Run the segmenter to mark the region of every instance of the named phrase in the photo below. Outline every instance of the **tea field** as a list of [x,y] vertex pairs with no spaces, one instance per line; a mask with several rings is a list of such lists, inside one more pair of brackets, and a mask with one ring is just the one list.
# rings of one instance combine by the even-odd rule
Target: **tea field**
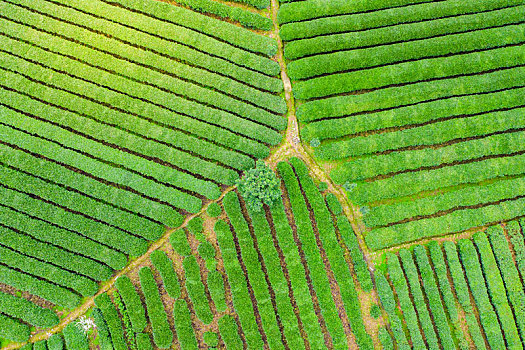
[[521,349],[525,347],[525,2],[517,0],[203,0],[0,0],[0,346],[1,350],[299,349]]

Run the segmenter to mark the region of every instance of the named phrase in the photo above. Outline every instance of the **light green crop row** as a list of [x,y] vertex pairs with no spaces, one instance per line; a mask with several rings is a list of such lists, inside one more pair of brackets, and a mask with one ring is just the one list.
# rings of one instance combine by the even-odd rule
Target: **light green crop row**
[[26,194],[8,189],[0,186],[0,197],[3,205],[16,208],[16,210],[72,231],[77,232],[86,237],[120,251],[137,256],[144,254],[147,249],[147,242],[143,239],[128,234],[75,213],[67,211],[59,207],[34,198]]
[[411,349],[403,329],[403,323],[397,311],[396,301],[393,292],[385,275],[381,270],[376,270],[375,275],[376,286],[379,299],[388,316],[388,321],[394,337],[394,340],[397,345],[397,349],[406,350]]
[[[435,333],[428,333],[427,337],[427,343],[424,342],[419,328],[417,315],[410,297],[409,290],[404,274],[403,270],[400,264],[399,259],[394,253],[387,253],[387,257],[388,275],[398,298],[399,307],[402,311],[405,322],[413,345],[415,350],[421,350],[426,349],[427,345],[437,346]],[[428,327],[428,325],[422,325],[424,332]]]
[[514,262],[511,250],[509,249],[509,245],[504,233],[503,228],[499,225],[488,228],[487,233],[492,249],[496,261],[501,273],[501,276],[504,282],[506,293],[514,311],[516,326],[521,338],[525,337],[525,295],[520,278],[518,270]]
[[472,237],[480,257],[482,269],[484,273],[485,278],[492,305],[493,305],[500,321],[506,343],[508,349],[520,349],[522,346],[519,334],[516,326],[516,322],[507,295],[507,291],[492,249],[486,234],[483,232],[478,232]]
[[174,269],[172,261],[163,251],[157,250],[150,255],[150,259],[154,267],[158,270],[163,282],[165,290],[171,298],[176,299],[180,296],[180,287],[177,275]]
[[443,165],[448,165],[460,162],[488,157],[500,156],[512,154],[523,151],[525,147],[525,143],[521,142],[525,139],[525,132],[521,131],[516,131],[488,136],[481,138],[455,143],[438,148],[426,148],[414,150],[400,151],[393,152],[383,155],[380,154],[345,162],[332,171],[331,174],[334,178],[352,182],[376,177],[380,175],[391,174],[428,167]]
[[427,171],[403,173],[396,176],[372,182],[361,183],[348,195],[352,200],[360,204],[368,203],[385,199],[407,196],[424,191],[430,191],[445,187],[463,184],[480,182],[486,180],[504,176],[517,175],[525,173],[524,155],[516,155],[493,158],[465,164],[460,164]]
[[217,235],[218,242],[220,247],[225,269],[231,289],[233,305],[237,312],[241,326],[244,332],[248,346],[253,348],[258,349],[263,347],[263,341],[258,329],[250,296],[241,266],[237,257],[237,252],[230,227],[224,221],[220,220],[215,225],[214,230]]
[[[325,74],[332,74],[347,71],[360,70],[414,60],[419,60],[448,55],[465,53],[496,48],[508,45],[521,44],[525,39],[525,25],[509,25],[501,27],[479,30],[463,33],[440,36],[420,40],[406,41],[385,45],[339,51],[335,48],[329,53],[307,57],[291,62],[288,66],[288,72],[291,80],[303,80]],[[397,80],[393,79],[384,85],[396,84]],[[337,76],[332,77],[337,83]],[[362,74],[367,74],[365,70]]]
[[28,340],[31,334],[29,326],[3,314],[0,314],[0,335],[2,338],[10,340],[16,342],[24,342]]
[[426,250],[424,246],[419,245],[415,247],[414,251],[415,259],[419,268],[420,275],[423,287],[428,300],[428,304],[432,313],[433,319],[433,323],[439,336],[441,345],[444,349],[456,349],[456,345],[452,336],[452,331],[448,321],[434,275]]
[[405,106],[449,97],[453,97],[490,92],[516,87],[523,87],[525,83],[525,67],[516,67],[509,69],[505,69],[480,75],[464,76],[428,82],[421,82],[411,85],[390,87],[358,95],[348,95],[311,101],[299,106],[297,110],[297,118],[303,122],[327,118],[332,118],[366,112]]
[[295,220],[296,228],[298,237],[302,245],[302,249],[309,269],[313,287],[317,294],[321,311],[335,346],[340,345],[346,345],[346,338],[341,320],[337,313],[334,301],[330,289],[326,287],[329,283],[323,260],[318,246],[316,240],[305,199],[302,194],[299,182],[297,178],[294,174],[292,166],[285,162],[279,162],[278,167],[279,173],[283,179],[287,190]]
[[142,267],[139,271],[140,282],[147,308],[147,312],[152,328],[154,343],[161,349],[166,349],[170,347],[173,341],[173,333],[170,328],[167,315],[162,301],[160,296],[158,287],[156,283],[152,272],[149,267]]
[[212,299],[218,312],[224,312],[227,308],[225,296],[225,291],[224,282],[223,278],[221,274],[218,270],[213,270],[208,272],[207,281],[207,285]]
[[95,299],[95,305],[100,309],[102,313],[109,330],[113,347],[116,350],[124,350],[128,348],[124,339],[124,328],[116,308],[107,293],[99,294]]
[[289,291],[286,279],[281,267],[279,255],[273,244],[273,239],[271,229],[263,211],[256,212],[248,208],[249,215],[254,229],[254,234],[257,239],[258,248],[266,266],[267,275],[274,292],[277,308],[277,312],[282,322],[285,336],[289,345],[293,343],[293,347],[298,350],[304,349],[304,343],[298,327],[297,319],[294,314],[291,301],[289,297]]
[[[292,158],[290,161],[294,168],[299,180],[302,189],[315,217],[315,223],[312,221],[312,227],[316,227],[322,246],[326,253],[327,258],[339,288],[352,331],[356,338],[358,346],[363,349],[373,349],[373,344],[372,339],[367,333],[363,323],[360,304],[353,279],[349,278],[351,272],[347,263],[344,258],[344,252],[337,239],[333,221],[322,195],[316,187],[308,173],[308,169],[304,163],[297,158]],[[344,347],[344,342],[339,342],[334,340],[334,346]]]
[[[485,102],[475,107],[471,105],[462,106],[457,102],[455,107],[450,103],[445,103],[441,105],[448,105],[452,108],[446,111],[439,109],[427,114],[429,118],[436,119],[444,114],[448,117],[467,114],[465,118],[455,118],[417,127],[384,133],[380,133],[364,136],[360,136],[323,145],[315,150],[318,157],[322,158],[331,157],[338,152],[343,157],[359,156],[366,154],[370,154],[413,146],[430,145],[448,142],[452,140],[480,136],[515,129],[519,129],[525,127],[525,121],[522,117],[525,112],[525,107],[517,108],[504,111],[488,112],[483,111],[479,114],[477,108],[483,109],[510,108],[523,104],[522,97],[525,93],[525,89],[514,89],[488,95],[469,96],[469,100],[475,103],[481,100]],[[324,123],[332,128],[336,126],[341,127],[337,120],[332,120],[333,124]],[[448,100],[439,100],[443,102],[453,102]],[[426,118],[423,113],[419,117]],[[404,123],[411,123],[405,119]],[[316,128],[318,123],[312,124]],[[474,111],[475,115],[469,116]],[[467,101],[463,97],[461,101]]]
[[92,296],[97,292],[99,287],[97,283],[87,277],[65,270],[50,263],[39,260],[0,246],[0,250],[2,254],[0,258],[0,262],[12,268],[30,275],[44,279],[54,283],[59,286],[71,289],[83,296]]
[[[462,263],[470,288],[472,297],[474,298],[480,319],[480,322],[484,330],[489,346],[493,349],[506,347],[498,319],[497,315],[490,301],[486,286],[486,282],[481,267],[480,260],[472,241],[466,239],[462,239],[457,242]],[[490,272],[492,273],[497,272],[497,270]]]
[[[178,227],[182,221],[182,217],[177,211],[170,207],[153,201],[149,201],[137,194],[115,187],[106,185],[96,180],[53,162],[33,156],[23,151],[12,148],[5,145],[0,145],[0,159],[1,163],[66,187],[78,191],[87,196],[108,202],[114,206],[122,208],[135,213],[139,213],[160,222],[162,222],[171,227]],[[109,252],[100,255],[96,254],[98,260],[104,261],[109,265],[117,269],[122,268],[125,264],[121,265],[118,263],[119,259]],[[142,234],[147,240],[157,240],[163,234],[159,230],[150,232],[143,231]]]
[[44,242],[40,242],[28,236],[2,226],[0,229],[2,236],[2,245],[28,256],[36,258],[43,261],[82,275],[89,277],[97,281],[104,281],[111,277],[112,271],[109,267],[79,255],[71,253],[67,251]]
[[485,342],[482,332],[478,324],[471,301],[468,287],[464,272],[460,262],[456,246],[453,242],[445,241],[443,244],[443,248],[446,256],[446,260],[449,267],[450,275],[452,279],[452,283],[457,296],[458,301],[465,314],[466,321],[471,338],[477,349],[486,349]]
[[189,350],[198,348],[197,342],[191,320],[191,315],[186,303],[183,299],[179,299],[175,301],[173,311],[175,329],[177,333],[177,339],[179,340],[182,350]]
[[191,255],[184,258],[183,265],[185,275],[186,287],[189,296],[194,306],[196,317],[205,324],[210,324],[212,321],[214,316],[211,310],[205,291],[205,287],[201,278],[200,268],[195,256]]
[[413,217],[429,215],[459,207],[467,206],[471,206],[513,198],[517,195],[522,194],[525,187],[525,178],[521,177],[514,179],[506,179],[486,185],[468,187],[448,192],[438,195],[410,201],[406,201],[375,207],[365,217],[365,222],[368,227],[374,227],[387,225],[390,223],[396,222]]
[[[77,18],[82,16],[81,11],[99,17],[98,19],[91,17],[91,22],[97,30],[104,31],[105,27],[102,23],[112,22],[137,29],[132,36],[128,37],[129,41],[134,44],[148,42],[139,39],[138,42],[136,36],[138,31],[149,34],[150,39],[153,36],[169,40],[171,48],[186,46],[192,48],[191,53],[206,53],[205,56],[210,55],[217,56],[238,65],[270,75],[277,75],[280,69],[278,64],[266,57],[262,57],[187,28],[176,24],[163,21],[135,12],[97,0],[82,1],[76,0],[57,0],[58,3],[63,4],[76,10],[69,11],[71,15],[60,19],[72,20],[75,24],[79,22]],[[21,0],[17,2],[51,15],[57,15],[57,6],[51,6],[40,1],[33,1]],[[122,28],[118,34],[127,35]],[[195,63],[197,57],[190,60]]]
[[[515,254],[516,265],[521,276],[523,279],[525,276],[525,244],[522,229],[518,220],[507,223],[506,228],[507,233]],[[525,227],[525,222],[522,218],[522,227]]]
[[324,76],[298,82],[294,86],[294,96],[298,99],[304,100],[363,90],[376,89],[401,84],[415,83],[428,80],[474,74],[498,69],[511,67],[525,63],[525,57],[523,46],[511,46],[484,51],[434,58],[429,58],[373,68],[363,71],[356,71]]
[[[387,37],[394,33],[392,25],[401,25],[407,28],[411,28],[410,23],[416,23],[411,27],[423,27],[422,30],[426,30],[426,26],[430,26],[428,20],[436,19],[436,23],[448,23],[456,20],[455,16],[471,14],[477,17],[486,18],[482,13],[486,11],[490,11],[523,4],[522,0],[473,0],[468,2],[460,0],[449,0],[445,2],[433,1],[411,5],[409,10],[405,7],[396,7],[377,11],[321,18],[309,21],[286,24],[281,27],[280,35],[283,40],[287,41],[318,36],[337,33],[362,31],[363,35],[368,32],[375,33],[374,28],[386,27],[382,29],[378,29],[377,32],[389,30]],[[508,10],[515,13],[514,9]],[[451,20],[445,19],[451,16]],[[458,20],[464,20],[459,16]]]
[[355,0],[351,2],[344,0],[333,0],[328,3],[322,0],[308,0],[306,1],[300,1],[284,4],[280,9],[278,16],[278,20],[280,24],[307,20],[321,17],[325,17],[353,13],[365,12],[387,8],[403,6],[431,1],[429,0],[378,0],[374,1],[364,0]]
[[523,206],[525,203],[525,199],[521,198],[475,209],[470,209],[458,210],[443,216],[413,221],[389,227],[381,228],[373,230],[366,236],[365,240],[370,249],[374,250],[381,249],[425,238],[458,232],[496,222],[511,220],[523,214]]
[[243,344],[237,330],[237,325],[233,317],[228,314],[224,316],[219,320],[219,329],[223,340],[225,344],[228,349],[239,349],[243,347]]
[[[84,256],[104,263],[115,270],[122,269],[127,263],[127,259],[125,255],[104,245],[89,239],[73,231],[67,230],[42,220],[50,220],[43,215],[41,220],[37,219],[18,212],[6,206],[0,206],[0,219],[3,224],[13,228],[43,242],[46,242]],[[15,206],[18,211],[18,205]],[[7,205],[4,201],[2,204]]]
[[32,294],[40,297],[52,303],[69,309],[73,309],[77,306],[81,299],[78,295],[67,289],[46,281],[21,272],[17,270],[0,265],[0,282],[13,287],[22,291],[26,291]]
[[233,192],[229,192],[223,199],[224,208],[233,227],[241,252],[241,256],[246,267],[248,278],[253,289],[254,296],[257,301],[257,305],[261,318],[262,325],[265,332],[267,334],[269,346],[276,349],[285,349],[281,341],[280,332],[276,320],[276,316],[271,301],[269,290],[261,265],[265,261],[260,261],[251,236],[249,226],[243,216],[238,196]]
[[298,308],[302,322],[308,336],[308,340],[313,348],[322,348],[324,344],[323,334],[316,315],[306,279],[306,272],[303,264],[296,263],[302,261],[293,238],[293,232],[286,217],[285,208],[282,201],[277,201],[270,209],[271,215],[275,229],[277,241],[282,251],[288,270],[288,274],[291,286]]
[[[196,13],[187,9],[162,2],[156,2],[152,1],[144,2],[138,2],[131,0],[115,0],[111,2],[120,4],[126,8],[142,12],[165,21],[181,25],[228,42],[232,45],[242,48],[249,51],[260,53],[267,55],[275,55],[277,52],[277,44],[275,40],[238,27],[229,23],[211,17]],[[211,6],[206,8],[200,6],[198,1],[186,0],[180,0],[179,3],[184,4],[192,8],[197,9],[195,6],[199,6],[198,10],[202,10],[207,13],[212,13]],[[251,15],[242,14],[243,19],[250,23],[257,22],[248,19]],[[230,7],[229,15],[236,16],[237,11]],[[213,9],[221,9],[225,8],[218,3],[213,5]],[[241,24],[246,25],[241,19],[237,17],[237,19]]]
[[120,277],[116,280],[115,284],[122,299],[125,305],[126,309],[128,315],[134,332],[142,332],[147,324],[144,307],[136,290],[129,277],[124,275]]
[[52,310],[41,307],[23,298],[0,292],[0,308],[3,313],[15,318],[20,319],[34,326],[41,328],[49,328],[58,324],[59,320],[57,315]]
[[439,348],[437,336],[433,326],[433,321],[431,318],[430,314],[424,295],[419,278],[419,274],[412,255],[410,251],[406,249],[399,250],[399,255],[411,293],[414,303],[416,311],[419,316],[423,333],[427,340],[429,348]]
[[34,195],[70,210],[75,211],[109,224],[138,236],[142,236],[142,231],[152,231],[159,236],[164,233],[164,226],[139,217],[135,215],[115,208],[106,204],[81,195],[76,192],[68,190],[60,186],[45,181],[33,176],[6,167],[0,160],[0,181],[5,185],[20,191]]
[[[64,328],[63,333],[65,341],[65,348],[68,349],[89,350],[89,344],[87,338],[81,329],[75,323],[71,323]],[[115,346],[115,350],[120,350],[123,348],[119,348]]]

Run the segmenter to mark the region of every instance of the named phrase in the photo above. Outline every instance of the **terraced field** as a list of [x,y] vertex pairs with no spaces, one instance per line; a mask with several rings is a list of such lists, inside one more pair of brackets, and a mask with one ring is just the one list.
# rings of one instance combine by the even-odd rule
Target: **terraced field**
[[[525,345],[525,177],[525,47],[524,0],[280,0],[83,0],[0,0],[0,348],[4,350],[245,349],[522,349]],[[278,201],[253,208],[239,180],[262,159],[275,173]]]

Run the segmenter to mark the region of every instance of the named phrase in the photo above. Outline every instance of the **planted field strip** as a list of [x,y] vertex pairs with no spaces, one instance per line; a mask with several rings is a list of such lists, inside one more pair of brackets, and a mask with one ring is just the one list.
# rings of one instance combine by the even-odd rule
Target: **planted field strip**
[[[489,228],[490,244],[486,234],[482,232],[474,235],[473,239],[461,239],[456,243],[445,241],[442,246],[434,241],[425,246],[417,245],[412,252],[405,249],[398,251],[403,265],[399,264],[398,256],[388,252],[388,277],[394,287],[397,297],[397,301],[392,298],[392,304],[387,307],[381,298],[386,313],[398,307],[411,335],[417,335],[419,330],[410,299],[414,301],[421,328],[427,341],[437,341],[432,324],[436,328],[440,343],[428,344],[428,348],[468,348],[485,349],[486,345],[492,348],[521,348],[521,343],[517,330],[522,322],[514,318],[511,308],[521,303],[520,292],[512,296],[514,303],[506,299],[514,289],[512,281],[519,280],[515,263],[512,258],[512,254],[503,232],[502,227],[498,225]],[[385,294],[388,283],[380,271],[376,276],[379,295]],[[464,313],[466,321],[461,327],[458,310]],[[466,339],[462,328],[471,335]],[[477,315],[484,331],[480,330]],[[408,290],[403,272],[408,280]],[[505,273],[500,273],[505,265]],[[424,344],[420,342],[413,346]]]
[[[327,6],[320,1],[308,0],[283,5],[280,10],[281,39],[285,41],[285,55],[295,98],[301,100],[297,108],[297,119],[305,125],[300,131],[303,140],[310,142],[316,158],[329,161],[331,179],[345,187],[351,200],[360,205],[372,205],[371,215],[364,210],[366,244],[372,249],[380,249],[426,237],[442,235],[517,217],[525,188],[520,184],[523,129],[524,45],[523,4],[518,1],[494,1],[478,0],[467,3],[454,0],[446,1],[344,2],[336,1]],[[495,182],[507,176],[509,182]],[[492,173],[482,167],[489,165]],[[503,190],[503,184],[512,186]],[[474,215],[486,215],[483,219]]]
[[[463,20],[462,15],[469,15],[508,8],[524,4],[519,0],[479,0],[466,2],[458,0],[452,0],[444,3],[433,1],[416,4],[406,7],[396,7],[375,11],[371,14],[367,12],[353,14],[323,17],[301,22],[295,22],[281,26],[280,35],[282,39],[288,41],[319,36],[324,36],[328,42],[332,37],[337,38],[336,33],[354,32],[358,35],[365,35],[367,31],[374,33],[373,29],[385,27],[385,30],[395,25],[401,30],[418,26],[423,27],[427,30],[427,24],[433,30],[437,29],[427,22],[431,20],[439,21],[455,22]],[[358,33],[363,30],[363,34]]]

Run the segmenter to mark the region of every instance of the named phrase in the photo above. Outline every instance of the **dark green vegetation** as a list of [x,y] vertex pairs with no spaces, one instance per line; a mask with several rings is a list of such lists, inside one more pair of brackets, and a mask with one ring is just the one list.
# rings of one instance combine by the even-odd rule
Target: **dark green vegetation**
[[428,237],[447,234],[523,216],[524,174],[524,71],[525,7],[521,0],[429,1],[331,1],[329,7],[322,1],[310,0],[282,5],[280,11],[281,37],[285,42],[284,56],[289,59],[288,72],[292,80],[294,96],[300,101],[297,111],[298,120],[305,124],[300,133],[305,142],[316,142],[313,152],[316,158],[336,165],[330,175],[336,183],[354,188],[348,194],[350,200],[359,206],[371,208],[363,218],[370,231],[364,240],[373,251]]
[[247,171],[246,174],[236,183],[240,192],[250,208],[256,211],[261,211],[263,204],[271,206],[274,202],[280,198],[281,194],[279,186],[279,181],[276,177],[275,173],[262,161],[257,161],[255,168]]

